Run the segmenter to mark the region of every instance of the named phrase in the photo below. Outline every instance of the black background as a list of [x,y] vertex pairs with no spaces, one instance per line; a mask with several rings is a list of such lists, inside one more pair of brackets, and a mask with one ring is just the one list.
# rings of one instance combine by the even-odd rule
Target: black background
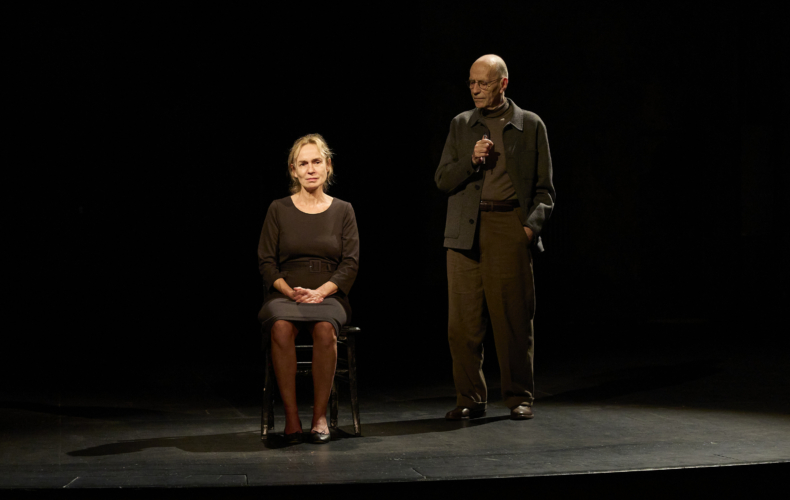
[[34,370],[90,365],[100,372],[115,362],[162,363],[193,359],[203,363],[255,362],[259,353],[258,311],[262,296],[256,256],[258,236],[269,202],[287,194],[286,157],[293,140],[307,133],[321,132],[335,151],[337,183],[329,193],[354,204],[361,238],[361,270],[350,297],[357,325],[363,327],[359,365],[366,384],[384,383],[395,373],[450,378],[450,358],[446,343],[446,285],[443,238],[446,198],[435,188],[433,177],[451,118],[473,105],[463,82],[474,59],[487,52],[502,55],[510,70],[509,96],[521,107],[538,113],[547,125],[555,171],[557,206],[543,237],[547,252],[535,257],[537,295],[536,370],[568,355],[594,356],[602,350],[683,349],[684,344],[786,347],[783,317],[787,296],[788,209],[787,32],[778,11],[753,5],[702,4],[675,11],[658,4],[561,6],[554,2],[499,2],[494,6],[462,1],[411,9],[398,4],[372,4],[363,10],[295,7],[236,9],[195,7],[32,10],[16,13],[7,109],[5,209],[5,365]]

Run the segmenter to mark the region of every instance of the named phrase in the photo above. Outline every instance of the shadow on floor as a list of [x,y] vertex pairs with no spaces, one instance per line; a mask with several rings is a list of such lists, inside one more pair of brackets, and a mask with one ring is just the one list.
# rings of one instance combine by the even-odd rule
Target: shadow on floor
[[370,437],[380,437],[399,436],[430,433],[445,432],[482,425],[502,420],[509,420],[509,415],[493,417],[487,417],[470,420],[448,421],[443,418],[437,418],[403,421],[383,422],[379,423],[367,424],[363,426],[364,435]]
[[[75,457],[89,457],[128,454],[152,448],[177,448],[183,451],[193,453],[247,453],[263,451],[259,432],[248,432],[134,440],[118,442],[67,452],[67,455]],[[472,420],[450,421],[440,418],[376,423],[363,425],[363,437],[373,438],[453,431],[464,428],[468,428],[508,419],[508,415],[504,416],[481,418]],[[284,443],[281,433],[273,433],[263,445],[267,449],[287,448],[294,445]],[[342,428],[332,432],[333,442],[357,438]]]
[[101,445],[84,449],[67,452],[67,455],[75,457],[86,457],[129,454],[153,448],[177,448],[185,452],[198,453],[215,453],[219,452],[238,453],[260,452],[262,448],[259,434],[255,432],[242,432],[237,433],[145,439],[125,441]]

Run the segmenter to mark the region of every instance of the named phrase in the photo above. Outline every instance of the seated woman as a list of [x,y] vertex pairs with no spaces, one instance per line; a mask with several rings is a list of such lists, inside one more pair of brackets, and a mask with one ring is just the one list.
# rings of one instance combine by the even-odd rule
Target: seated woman
[[259,266],[267,293],[258,317],[266,331],[271,331],[272,360],[286,415],[285,435],[291,443],[302,440],[302,428],[298,413],[295,388],[296,360],[295,339],[299,331],[309,331],[313,338],[313,353],[312,368],[314,388],[314,407],[309,440],[318,444],[330,441],[326,412],[337,361],[337,335],[341,327],[350,320],[351,311],[347,296],[358,272],[359,241],[354,211],[349,203],[330,197],[325,193],[333,178],[332,153],[321,135],[311,134],[297,140],[292,147],[288,160],[291,196],[276,200],[269,206],[261,234],[258,248]]

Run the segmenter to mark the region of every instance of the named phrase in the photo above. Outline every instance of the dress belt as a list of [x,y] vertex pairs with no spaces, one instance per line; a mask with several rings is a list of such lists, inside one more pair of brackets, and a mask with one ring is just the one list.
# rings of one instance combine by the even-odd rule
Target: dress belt
[[314,273],[325,272],[332,272],[337,269],[337,265],[333,264],[317,259],[312,259],[308,261],[292,262],[283,263],[280,267],[280,271],[297,270],[307,270]]
[[520,206],[518,200],[492,201],[480,200],[480,211],[507,212],[512,211],[516,208]]

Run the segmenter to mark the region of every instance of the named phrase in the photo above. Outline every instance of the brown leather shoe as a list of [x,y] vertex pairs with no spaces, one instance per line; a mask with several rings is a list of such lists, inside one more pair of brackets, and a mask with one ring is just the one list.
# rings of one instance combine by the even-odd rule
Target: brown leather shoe
[[481,417],[485,416],[486,412],[486,408],[478,409],[472,409],[465,407],[458,406],[454,409],[448,412],[445,416],[445,420],[453,420],[472,419]]
[[521,420],[530,419],[534,417],[533,411],[531,406],[527,405],[520,405],[510,410],[510,420]]

